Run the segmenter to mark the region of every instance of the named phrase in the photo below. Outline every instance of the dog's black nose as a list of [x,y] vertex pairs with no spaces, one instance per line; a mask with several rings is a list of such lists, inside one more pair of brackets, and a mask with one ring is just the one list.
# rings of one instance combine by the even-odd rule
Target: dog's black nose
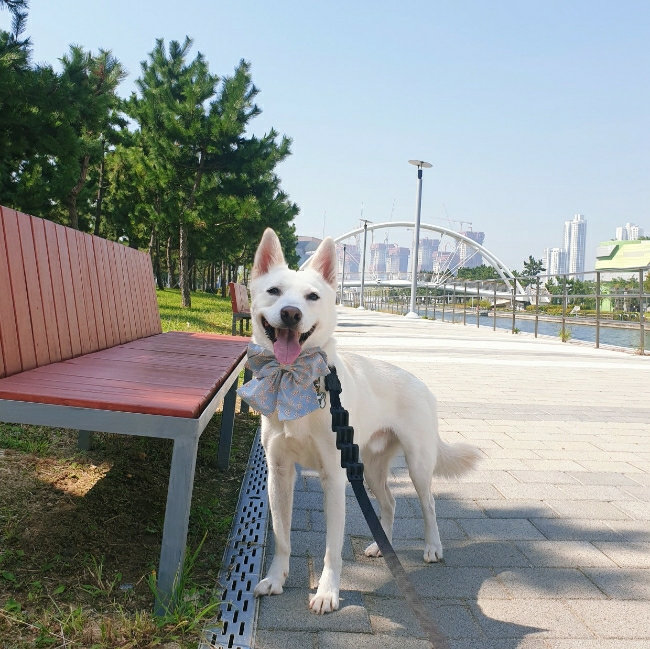
[[302,313],[298,308],[294,307],[286,307],[281,310],[281,316],[282,322],[286,325],[290,327],[297,325],[300,321],[302,317]]

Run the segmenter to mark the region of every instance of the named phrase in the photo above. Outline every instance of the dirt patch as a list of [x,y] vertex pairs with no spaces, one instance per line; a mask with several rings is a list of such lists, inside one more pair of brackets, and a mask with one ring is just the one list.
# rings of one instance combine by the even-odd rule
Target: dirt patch
[[[0,455],[0,645],[1,649],[61,645],[63,637],[69,647],[147,647],[174,640],[194,647],[202,624],[191,630],[192,620],[157,620],[151,617],[153,596],[149,581],[158,564],[172,448],[171,440],[103,434],[96,434],[92,450],[85,452],[76,451],[76,431],[15,426],[3,428],[0,423],[0,446],[13,446]],[[257,416],[237,415],[230,470],[223,472],[215,468],[220,416],[215,416],[201,438],[196,470],[188,544],[189,555],[202,543],[186,588],[186,600],[185,617],[215,595],[216,580],[258,420]],[[16,449],[30,443],[35,444],[32,453]]]

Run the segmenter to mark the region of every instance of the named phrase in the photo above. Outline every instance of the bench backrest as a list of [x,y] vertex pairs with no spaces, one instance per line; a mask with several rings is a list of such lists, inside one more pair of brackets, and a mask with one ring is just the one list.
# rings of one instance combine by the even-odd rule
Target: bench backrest
[[230,282],[229,285],[231,301],[233,313],[250,313],[250,309],[247,286],[241,284]]
[[0,206],[0,378],[162,332],[150,256],[135,249]]

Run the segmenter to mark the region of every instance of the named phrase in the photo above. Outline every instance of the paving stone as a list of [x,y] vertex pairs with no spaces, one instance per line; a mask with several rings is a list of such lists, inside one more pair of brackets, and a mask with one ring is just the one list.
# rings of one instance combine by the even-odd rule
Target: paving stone
[[630,475],[626,476],[633,480],[640,485],[645,486],[650,486],[650,473],[635,473]]
[[624,539],[633,542],[650,542],[650,521],[609,521],[608,524],[610,528]]
[[[648,640],[635,640],[631,639],[617,640],[592,640],[588,640],[588,649],[647,649],[648,645]],[[547,639],[544,646],[548,649],[586,649],[585,641],[579,640],[556,639]]]
[[609,600],[605,601],[579,600],[573,600],[567,604],[571,609],[600,638],[637,639],[643,638],[650,642],[650,619],[648,615],[649,605],[647,601],[625,601]]
[[318,649],[325,649],[430,649],[430,643],[424,639],[410,638],[386,635],[350,633],[336,633],[324,632],[319,634],[318,639]]
[[511,596],[496,579],[489,569],[481,568],[455,567],[447,566],[441,563],[423,564],[419,567],[408,567],[408,573],[418,594],[424,597],[429,597],[437,599],[507,599]]
[[505,498],[513,500],[536,500],[540,501],[567,498],[566,494],[557,486],[549,484],[530,483],[528,484],[517,484],[499,485],[497,490],[502,493]]
[[570,541],[612,541],[621,540],[621,535],[616,532],[608,525],[606,521],[585,519],[580,520],[562,519],[531,519],[531,523],[549,540]]
[[619,507],[607,502],[591,501],[565,501],[549,501],[548,505],[554,509],[560,516],[574,520],[578,519],[607,520],[625,520],[631,517],[623,511]]
[[557,518],[558,514],[543,501],[535,500],[519,500],[509,499],[504,501],[494,500],[476,501],[477,505],[486,513],[489,518],[517,518],[521,519],[534,518]]
[[[461,500],[438,498],[435,501],[437,520],[451,518],[455,519],[466,518],[486,518],[486,514],[479,506],[476,501],[466,500]],[[414,507],[418,507],[419,516],[421,516],[419,501],[415,499],[411,499]]]
[[488,483],[466,484],[443,482],[436,482],[434,478],[433,486],[433,492],[436,500],[441,499],[504,499],[503,494],[494,486]]
[[639,473],[643,473],[643,469],[634,466],[628,462],[599,460],[597,461],[588,461],[586,460],[581,462],[585,469],[589,471],[623,473],[628,474]]
[[537,483],[553,485],[566,484],[577,484],[578,482],[574,477],[567,472],[557,471],[529,470],[531,471],[513,471],[509,473],[519,482],[526,483]]
[[595,545],[585,541],[516,541],[516,545],[534,567],[553,567],[557,568],[566,567],[615,567],[614,562],[599,550]]
[[445,565],[460,567],[479,567],[494,568],[517,567],[528,567],[532,564],[513,542],[504,541],[500,542],[460,541],[451,541],[443,547]]
[[628,542],[594,542],[594,546],[600,550],[619,566],[623,568],[639,568],[646,569],[650,568],[650,542],[643,543],[639,542],[632,543]]
[[[417,620],[403,598],[383,598],[366,595],[364,599],[374,633],[379,634],[426,638],[419,625]],[[461,603],[443,602],[424,598],[422,602],[431,619],[435,623],[442,634],[446,639],[461,638],[479,638],[483,635],[479,627],[474,620],[468,606]]]
[[523,519],[500,519],[478,520],[465,519],[458,521],[459,526],[464,530],[471,539],[483,541],[515,540],[543,540],[544,536],[530,521]]
[[291,530],[297,530],[308,531],[309,527],[309,521],[308,510],[302,509],[297,509],[295,507],[292,513],[292,517]]
[[[471,604],[480,625],[489,638],[509,638],[518,639],[533,634],[540,638],[581,638],[590,641],[594,638],[594,633],[580,620],[580,615],[575,613],[564,603],[558,600],[512,600],[504,601],[484,599],[477,604]],[[585,649],[589,646],[585,641]]]
[[[650,503],[650,487],[638,486],[625,486],[620,490],[624,493],[631,495],[635,499],[646,502],[646,503]],[[622,499],[612,499],[615,500],[623,500]]]
[[604,597],[603,593],[577,569],[553,568],[515,568],[497,573],[498,580],[515,599],[573,599],[587,598],[596,599]]
[[318,615],[309,610],[309,597],[315,593],[301,589],[287,589],[280,595],[261,598],[259,613],[259,628],[267,630],[276,629],[284,631],[311,631],[334,630],[344,632],[367,633],[371,632],[370,621],[364,606],[361,594],[357,592],[340,591],[340,607],[338,611],[332,614]]
[[622,600],[642,600],[647,602],[650,607],[650,569],[641,570],[608,568],[582,568],[583,573],[607,595],[613,599]]
[[558,490],[563,494],[561,498],[573,500],[581,500],[604,501],[609,502],[621,500],[635,500],[632,496],[624,490],[615,486],[605,485],[559,485]]
[[575,461],[567,459],[555,460],[549,460],[542,459],[538,460],[523,460],[531,470],[547,472],[553,471],[564,472],[578,472],[581,470],[585,470],[583,461],[579,463]]
[[611,503],[631,517],[637,520],[650,521],[650,503],[637,501],[616,501]]
[[258,630],[255,640],[255,649],[317,649],[317,634],[315,633],[281,631],[276,629],[272,631],[262,630]]

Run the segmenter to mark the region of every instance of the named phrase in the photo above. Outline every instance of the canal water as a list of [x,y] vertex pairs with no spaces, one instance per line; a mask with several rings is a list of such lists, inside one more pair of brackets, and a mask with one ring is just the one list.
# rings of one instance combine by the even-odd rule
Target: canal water
[[[640,348],[640,329],[617,328],[600,325],[600,344],[636,349]],[[566,329],[571,332],[571,338],[595,344],[596,336],[596,325],[580,324],[571,318],[566,318]],[[538,334],[542,335],[558,337],[561,329],[561,322],[552,322],[540,320],[538,324]],[[515,327],[523,332],[534,333],[535,329],[535,323],[534,319],[516,317]],[[501,329],[512,330],[512,314],[497,314],[496,326]],[[493,314],[491,313],[486,316],[479,316],[479,327],[493,328]],[[467,326],[476,326],[476,312],[467,312],[466,319]],[[650,351],[650,323],[646,323],[645,338],[645,350]],[[452,311],[446,309],[444,315],[444,321],[452,322]],[[456,311],[454,319],[455,322],[462,322],[464,313]],[[441,309],[436,309],[436,319],[442,319],[442,313]],[[432,317],[432,309],[427,310],[428,317]],[[420,315],[425,315],[425,310],[419,310]]]

